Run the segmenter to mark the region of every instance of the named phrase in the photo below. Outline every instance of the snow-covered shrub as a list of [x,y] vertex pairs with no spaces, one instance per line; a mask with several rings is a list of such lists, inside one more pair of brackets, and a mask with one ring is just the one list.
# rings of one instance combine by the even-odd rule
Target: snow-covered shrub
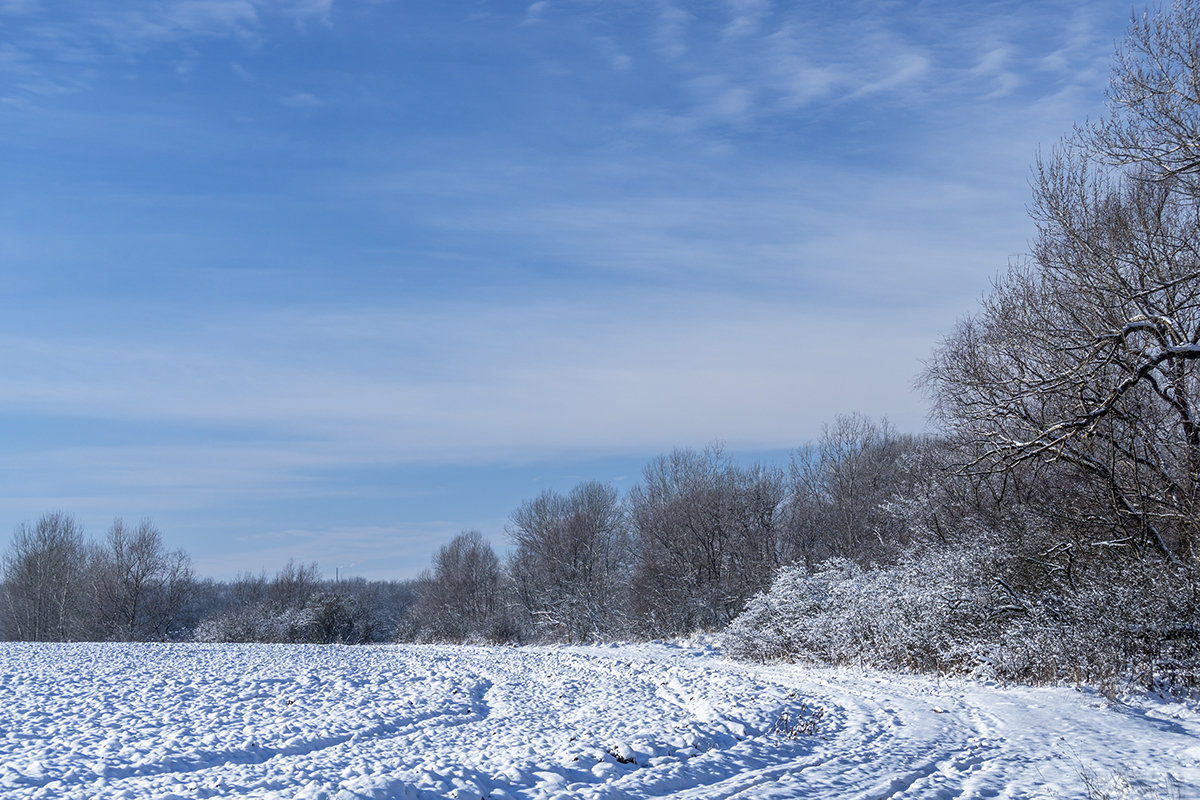
[[1158,559],[1145,558],[1095,566],[1069,586],[1029,601],[1026,613],[1012,618],[1005,628],[996,649],[995,667],[998,677],[1045,682],[1067,681],[1109,687],[1132,683],[1148,687],[1161,684],[1195,689],[1200,678],[1200,607],[1196,571]]
[[197,627],[194,634],[195,640],[201,642],[297,642],[308,641],[303,632],[305,619],[302,608],[281,608],[265,603],[259,603],[250,606],[232,608],[203,620]]
[[355,644],[374,640],[378,623],[368,609],[351,593],[327,590],[314,593],[300,606],[284,606],[268,601],[230,608],[207,618],[197,626],[194,635],[196,641],[211,642],[315,643],[319,644],[338,643]]
[[756,596],[724,633],[722,648],[734,657],[764,660],[792,659],[825,663],[854,663],[882,667],[901,667],[926,670],[971,670],[983,661],[979,655],[993,627],[985,610],[991,604],[988,590],[978,580],[982,565],[990,559],[992,551],[984,546],[951,551],[930,550],[914,551],[898,565],[865,570],[844,559],[831,559],[810,571],[799,565],[782,569],[770,589]]
[[970,542],[914,549],[896,564],[864,569],[842,559],[831,559],[810,570],[795,565],[781,570],[771,588],[753,598],[724,634],[722,648],[733,657],[760,660],[787,660],[959,673],[1023,682],[1074,682],[1109,688],[1133,683],[1194,688],[1200,684],[1200,587],[1195,570],[1146,556],[1117,560],[1109,555],[1072,556],[1070,570],[1061,572],[1045,553],[983,535]]
[[410,582],[372,581],[356,578],[333,581],[322,580],[316,564],[299,564],[291,560],[271,580],[264,574],[244,574],[227,584],[208,583],[204,614],[194,629],[194,639],[205,642],[352,643],[393,640],[397,627],[397,619],[413,601],[414,590]]
[[770,589],[753,597],[739,616],[728,626],[721,640],[722,650],[735,657],[767,661],[798,658],[815,661],[839,661],[838,628],[850,622],[849,615],[842,614],[835,597],[836,589],[861,576],[863,570],[846,559],[829,559],[811,572],[801,566],[785,567],[779,571]]

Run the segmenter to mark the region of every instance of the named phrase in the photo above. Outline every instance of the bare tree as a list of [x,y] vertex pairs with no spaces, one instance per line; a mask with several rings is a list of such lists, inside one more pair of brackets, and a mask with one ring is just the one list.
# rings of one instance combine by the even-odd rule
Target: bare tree
[[148,519],[142,520],[136,528],[130,528],[118,517],[108,530],[105,542],[94,551],[89,570],[94,592],[93,616],[96,634],[99,638],[131,641],[168,638],[176,631],[178,618],[194,583],[189,557],[182,551],[166,551],[160,530]]
[[833,424],[825,426],[819,441],[796,452],[791,462],[786,521],[786,561],[802,561],[809,566],[828,557],[844,557],[865,563],[892,554],[906,543],[908,533],[905,525],[889,510],[893,499],[909,493],[916,479],[915,454],[920,442],[916,437],[897,433],[887,420],[877,422],[860,414],[839,415]]
[[265,601],[279,610],[301,608],[318,589],[321,583],[320,569],[316,562],[301,563],[290,558],[270,582],[266,583],[264,589]]
[[962,322],[935,353],[924,374],[944,422],[980,445],[983,455],[975,466],[1004,468],[1030,458],[1070,464],[1096,498],[1106,498],[1119,540],[1138,546],[1146,543],[1174,558],[1189,552],[1196,537],[1200,432],[1197,361],[1200,345],[1200,209],[1174,190],[1174,179],[1158,182],[1093,178],[1077,159],[1061,157],[1041,165],[1035,208],[1040,227],[1033,263],[1016,266],[997,282],[978,315]]
[[3,603],[6,614],[6,635],[13,639],[32,641],[67,641],[81,634],[85,570],[87,552],[81,528],[72,516],[62,512],[44,514],[34,525],[23,524],[18,527],[3,560]]
[[1200,521],[1200,207],[1197,201],[1200,104],[1200,9],[1186,0],[1167,11],[1135,22],[1119,56],[1110,94],[1111,115],[1104,123],[1080,128],[1064,149],[1037,163],[1032,213],[1038,228],[1031,261],[1014,265],[996,283],[979,313],[961,323],[933,355],[924,377],[944,421],[981,447],[976,468],[1005,468],[1025,460],[1056,462],[1071,467],[1078,479],[1079,494],[1070,500],[1081,523],[1106,542],[1156,550],[1172,560],[1195,558]]
[[630,492],[628,499],[633,529],[635,557],[634,606],[646,633],[685,633],[700,628],[716,628],[729,622],[740,610],[745,600],[768,584],[774,569],[780,565],[783,528],[779,511],[785,495],[784,476],[780,470],[757,467],[745,469],[734,466],[716,446],[701,452],[680,449],[652,461],[644,470],[642,483]]
[[257,574],[246,572],[239,572],[231,582],[226,586],[224,591],[228,605],[236,607],[248,607],[266,602],[268,581],[265,570],[264,568]]
[[606,638],[627,625],[625,567],[627,563],[628,539],[625,516],[615,488],[605,483],[590,482],[578,485],[567,496],[551,490],[530,501],[524,502],[512,515],[506,531],[516,547],[508,566],[518,600],[532,624],[547,636],[568,641]]
[[408,613],[414,637],[459,642],[470,640],[502,638],[504,630],[503,613],[500,597],[501,573],[499,558],[479,531],[463,531],[435,554],[432,570],[423,574],[418,581],[416,601]]
[[1078,128],[1075,139],[1107,164],[1117,166],[1146,166],[1146,173],[1156,179],[1179,178],[1183,189],[1194,195],[1200,193],[1200,27],[1200,6],[1193,0],[1176,0],[1168,11],[1133,18],[1123,48],[1118,52],[1108,93],[1111,115],[1097,124]]

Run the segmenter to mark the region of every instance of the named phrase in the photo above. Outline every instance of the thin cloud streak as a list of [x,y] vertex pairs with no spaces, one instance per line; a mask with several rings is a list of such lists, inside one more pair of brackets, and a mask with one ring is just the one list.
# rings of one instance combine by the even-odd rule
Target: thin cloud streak
[[[277,313],[229,323],[218,340],[210,328],[192,331],[168,346],[125,340],[94,343],[6,338],[5,374],[21,377],[0,382],[0,408],[8,413],[38,413],[153,422],[241,426],[295,439],[332,465],[356,462],[495,458],[578,449],[643,449],[721,437],[738,447],[787,447],[801,443],[816,422],[847,406],[860,406],[870,385],[851,376],[831,383],[821,376],[836,374],[846,353],[857,351],[875,377],[889,372],[894,390],[904,390],[930,332],[905,332],[913,324],[897,313],[890,352],[880,353],[874,340],[878,313],[825,312],[670,295],[619,307],[554,303],[472,307],[434,312],[356,310],[351,318]],[[897,409],[894,395],[888,399],[892,411],[913,421],[916,403]],[[238,352],[247,340],[261,343],[254,353]],[[867,404],[883,411],[881,398]]]
[[[260,569],[269,575],[292,559],[301,563],[316,562],[326,579],[358,577],[374,580],[415,579],[428,561],[429,553],[451,540],[461,529],[450,522],[433,522],[419,525],[390,526],[343,526],[316,529],[302,528],[283,529],[248,535],[239,539],[238,548],[243,570],[253,573]],[[196,568],[200,573],[225,578],[233,577],[229,557],[221,553],[203,551],[195,555]]]

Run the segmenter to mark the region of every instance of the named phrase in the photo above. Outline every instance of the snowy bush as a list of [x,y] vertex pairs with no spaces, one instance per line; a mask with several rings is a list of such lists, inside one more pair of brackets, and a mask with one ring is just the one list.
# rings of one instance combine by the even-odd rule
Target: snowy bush
[[379,622],[353,593],[330,590],[316,591],[303,601],[303,605],[286,606],[267,601],[231,608],[207,618],[197,626],[194,637],[199,642],[259,642],[276,643],[355,644],[378,639]]
[[1097,567],[1070,586],[1030,602],[1026,613],[1015,617],[1007,625],[996,649],[995,670],[1001,677],[1042,682],[1086,683],[1108,688],[1133,683],[1149,688],[1161,685],[1195,689],[1200,672],[1200,606],[1197,602],[1197,576],[1195,570],[1156,559],[1129,560],[1125,562]]
[[760,660],[790,660],[966,674],[1012,681],[1085,683],[1110,689],[1127,684],[1196,687],[1200,673],[1200,606],[1196,570],[1147,557],[1116,560],[1111,557],[1074,558],[1071,572],[1060,574],[1036,552],[1031,555],[980,536],[972,543],[914,549],[896,564],[865,569],[843,559],[831,559],[810,570],[797,566],[782,569],[770,589],[754,597],[723,635],[723,649],[732,657]]
[[246,607],[232,608],[206,619],[198,625],[194,635],[196,641],[213,643],[218,642],[269,642],[276,643],[309,641],[305,630],[306,617],[302,608],[282,608],[263,603]]
[[967,670],[981,663],[976,654],[987,637],[989,593],[978,583],[979,563],[987,558],[987,550],[982,549],[917,554],[897,566],[865,570],[844,559],[830,559],[811,571],[797,565],[782,569],[769,591],[757,595],[724,634],[722,646],[731,656],[764,660],[794,659],[825,663],[854,663],[880,667],[901,667],[926,670]]

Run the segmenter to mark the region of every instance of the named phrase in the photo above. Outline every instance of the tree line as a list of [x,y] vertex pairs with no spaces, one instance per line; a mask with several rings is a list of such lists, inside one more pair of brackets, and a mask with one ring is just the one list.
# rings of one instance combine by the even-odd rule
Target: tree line
[[0,635],[9,640],[40,641],[216,641],[346,643],[394,640],[403,611],[411,604],[414,594],[412,581],[323,580],[316,564],[290,561],[272,577],[246,573],[227,583],[197,577],[187,552],[167,549],[161,531],[148,518],[133,526],[117,518],[98,542],[89,539],[73,516],[57,510],[18,527],[0,563]]
[[566,492],[548,490],[520,505],[511,515],[505,531],[511,550],[503,562],[478,531],[466,531],[438,551],[431,567],[417,582],[417,599],[406,634],[415,639],[461,641],[585,641],[668,637],[721,629],[738,616],[749,598],[768,587],[779,568],[790,563],[814,563],[829,557],[881,558],[901,547],[906,533],[887,510],[888,503],[912,481],[919,453],[929,443],[859,415],[847,415],[826,427],[820,441],[796,451],[788,468],[738,464],[715,445],[699,451],[680,448],[645,465],[640,481],[622,497],[611,483],[583,482]]
[[6,638],[39,641],[90,640],[156,640],[357,642],[408,640],[469,642],[594,641],[617,638],[654,638],[722,628],[737,616],[750,596],[766,588],[781,565],[891,548],[899,540],[878,510],[911,477],[903,462],[923,441],[853,414],[827,427],[821,441],[797,451],[789,468],[739,465],[716,445],[702,450],[677,450],[647,463],[640,482],[622,497],[611,483],[585,482],[566,492],[547,490],[514,509],[505,530],[509,552],[503,560],[479,531],[465,531],[435,553],[431,568],[414,581],[323,580],[316,564],[288,563],[274,575],[244,573],[225,583],[197,577],[186,552],[168,549],[161,532],[150,519],[131,525],[118,518],[98,541],[89,540],[73,516],[55,511],[18,527],[0,564],[0,630]]

